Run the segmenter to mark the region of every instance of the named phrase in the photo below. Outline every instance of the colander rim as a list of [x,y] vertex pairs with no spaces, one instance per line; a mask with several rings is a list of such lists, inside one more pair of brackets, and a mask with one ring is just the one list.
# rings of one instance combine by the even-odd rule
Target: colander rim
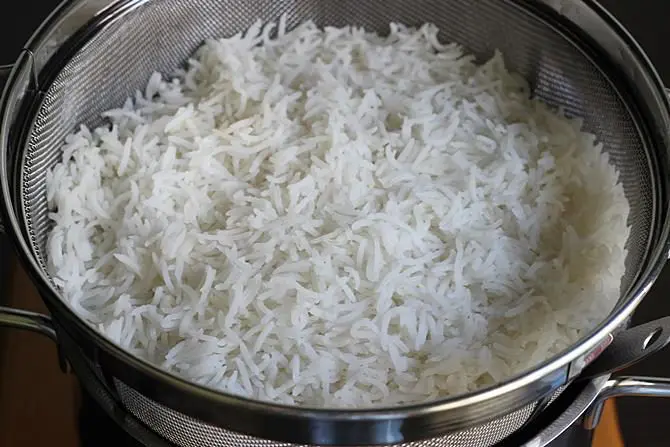
[[[40,48],[47,34],[63,15],[86,0],[65,0],[46,20],[29,41],[24,52],[11,74],[0,101],[0,197],[4,205],[0,208],[2,221],[20,259],[59,323],[68,323],[62,329],[80,334],[79,340],[93,345],[101,360],[110,365],[119,362],[126,367],[130,366],[135,373],[184,393],[229,409],[243,408],[258,415],[310,420],[333,423],[352,422],[393,422],[398,432],[387,438],[392,442],[403,442],[402,423],[410,419],[468,410],[507,395],[513,395],[521,401],[531,402],[539,397],[516,392],[534,384],[543,384],[546,391],[554,390],[568,381],[571,362],[593,349],[628,318],[657,278],[666,260],[670,241],[670,219],[665,218],[659,238],[647,263],[648,267],[632,293],[630,299],[615,312],[611,314],[592,331],[564,352],[553,357],[531,369],[498,384],[467,393],[419,404],[349,410],[291,406],[245,398],[212,389],[189,381],[129,353],[103,336],[70,309],[40,269],[26,240],[12,201],[12,187],[9,183],[7,160],[9,130],[12,125],[8,111],[11,101],[18,93],[16,89],[23,77],[30,76],[33,61],[29,55]],[[583,0],[583,5],[605,22],[617,36],[624,41],[649,77],[655,88],[664,93],[663,85],[658,74],[640,46],[617,20],[594,0]],[[104,25],[121,18],[135,8],[154,0],[110,0],[105,10]],[[538,3],[553,8],[553,0],[504,0],[516,4]],[[662,106],[665,110],[666,122],[670,130],[670,103],[663,93]],[[290,442],[315,442],[314,438]],[[161,402],[160,396],[151,396],[154,401]],[[136,380],[136,384],[147,383],[142,380]],[[441,430],[448,425],[438,424]],[[487,420],[483,416],[479,422],[483,423]],[[118,365],[113,370],[120,370]]]

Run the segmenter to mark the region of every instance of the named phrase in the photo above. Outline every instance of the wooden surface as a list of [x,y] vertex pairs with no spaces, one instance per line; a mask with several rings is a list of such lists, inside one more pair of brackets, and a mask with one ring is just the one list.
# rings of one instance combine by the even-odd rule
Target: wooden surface
[[618,422],[618,416],[614,400],[609,400],[606,404],[604,411],[603,417],[596,431],[593,444],[594,447],[624,447],[624,443],[621,434],[620,428]]
[[[40,447],[45,446],[72,447],[77,446],[76,417],[74,398],[75,385],[74,378],[61,372],[58,365],[56,345],[44,336],[23,331],[3,330],[0,334],[0,447]],[[9,293],[8,305],[24,309],[45,312],[44,306],[24,272],[15,265],[11,266],[11,281],[4,293]]]
[[[59,370],[56,349],[54,343],[42,336],[27,332],[2,330],[0,334],[0,447],[73,447],[78,446],[75,395],[76,385],[73,377],[64,374]],[[22,269],[13,264],[7,291],[9,295],[9,306],[44,312],[44,306]],[[613,403],[608,402],[603,419],[596,433],[594,447],[623,447]]]

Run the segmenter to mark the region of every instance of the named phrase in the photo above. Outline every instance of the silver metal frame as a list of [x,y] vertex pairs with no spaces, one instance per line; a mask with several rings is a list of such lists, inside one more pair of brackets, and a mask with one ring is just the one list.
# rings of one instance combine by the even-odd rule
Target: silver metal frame
[[[300,408],[264,403],[223,394],[179,378],[129,354],[105,338],[74,314],[63,301],[38,266],[26,241],[17,208],[17,186],[10,183],[7,172],[15,167],[8,162],[11,154],[22,147],[22,133],[29,124],[43,92],[63,64],[92,36],[149,0],[66,0],[47,19],[29,41],[14,67],[5,86],[0,105],[0,209],[5,228],[19,256],[58,324],[58,332],[66,332],[106,376],[117,378],[151,399],[193,417],[221,427],[263,438],[290,442],[330,445],[390,444],[437,436],[482,424],[548,395],[580,373],[584,365],[583,359],[595,350],[619,328],[623,327],[658,276],[667,258],[670,232],[670,218],[656,219],[663,224],[643,275],[629,299],[593,332],[568,351],[525,373],[495,387],[427,404],[385,409],[341,411]],[[536,10],[541,17],[551,13],[552,20],[545,23],[563,33],[579,33],[587,36],[620,71],[620,75],[642,86],[635,94],[638,104],[650,104],[662,112],[649,127],[670,130],[670,107],[659,76],[639,46],[618,22],[593,0],[501,0]],[[0,307],[0,325],[32,329],[54,336],[47,318]],[[655,212],[665,217],[669,210],[667,180],[661,202],[656,204]],[[670,148],[670,131],[655,136]],[[667,164],[667,153],[657,163]]]

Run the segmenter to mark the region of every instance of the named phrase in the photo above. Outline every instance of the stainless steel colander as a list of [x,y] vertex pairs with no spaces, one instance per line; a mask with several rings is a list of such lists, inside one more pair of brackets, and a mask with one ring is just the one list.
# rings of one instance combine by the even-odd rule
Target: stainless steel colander
[[[602,376],[593,383],[612,394],[617,385],[601,380],[614,370],[664,346],[670,339],[668,319],[626,331],[627,319],[661,271],[668,253],[670,109],[660,80],[635,41],[594,1],[562,0],[67,0],[50,16],[26,46],[7,81],[0,106],[0,187],[4,227],[53,315],[53,320],[10,309],[0,309],[0,325],[38,330],[54,336],[79,375],[101,382],[118,405],[163,439],[180,446],[282,446],[291,443],[317,445],[358,445],[397,444],[415,447],[492,446],[522,428],[576,378]],[[321,25],[358,25],[384,34],[390,21],[414,25],[432,21],[440,28],[443,41],[456,41],[483,59],[500,48],[510,68],[528,78],[535,96],[584,120],[586,129],[596,134],[617,166],[631,209],[627,267],[617,308],[590,334],[567,351],[528,372],[497,386],[430,404],[377,410],[339,411],[302,409],[252,401],[219,393],[177,378],[128,354],[98,334],[75,315],[63,301],[45,269],[45,244],[49,226],[45,187],[46,172],[61,158],[61,140],[81,122],[93,127],[102,123],[100,112],[119,105],[137,89],[142,89],[155,69],[168,75],[208,37],[228,36],[249,27],[256,19],[276,20],[286,12],[289,28],[308,18]],[[646,380],[646,393],[666,394],[666,382]]]

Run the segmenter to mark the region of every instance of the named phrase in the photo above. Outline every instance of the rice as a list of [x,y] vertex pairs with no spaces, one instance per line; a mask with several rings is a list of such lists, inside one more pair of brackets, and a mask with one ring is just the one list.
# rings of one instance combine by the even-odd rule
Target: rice
[[480,65],[458,45],[438,43],[436,26],[428,24],[416,29],[393,23],[386,38],[353,27],[320,29],[309,21],[289,33],[280,25],[258,23],[244,34],[205,42],[185,67],[169,80],[156,72],[146,87],[118,109],[105,112],[109,124],[92,130],[83,126],[65,139],[63,160],[48,175],[48,199],[54,226],[48,240],[49,270],[73,309],[109,338],[131,352],[185,378],[229,393],[288,404],[348,408],[421,402],[494,384],[533,366],[571,345],[610,311],[618,297],[626,253],[628,205],[615,169],[594,136],[581,130],[581,124],[532,99],[526,81],[507,71],[500,53]]

